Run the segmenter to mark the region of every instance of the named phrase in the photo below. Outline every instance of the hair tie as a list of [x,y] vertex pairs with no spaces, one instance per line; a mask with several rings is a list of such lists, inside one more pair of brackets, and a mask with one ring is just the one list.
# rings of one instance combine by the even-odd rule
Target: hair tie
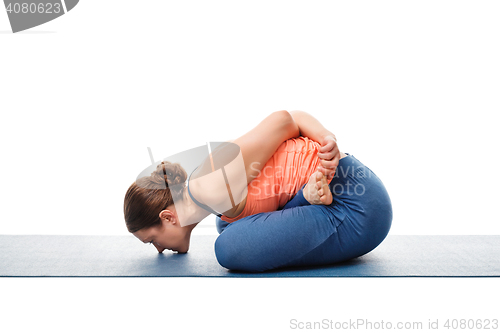
[[167,181],[168,177],[167,176],[164,162],[162,162],[162,169],[164,176],[164,180],[167,187],[169,187],[168,180]]

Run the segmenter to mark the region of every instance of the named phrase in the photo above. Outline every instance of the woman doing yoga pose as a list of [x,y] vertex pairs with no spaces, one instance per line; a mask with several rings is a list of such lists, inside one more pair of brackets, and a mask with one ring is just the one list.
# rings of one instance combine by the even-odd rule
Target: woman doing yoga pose
[[[162,162],[150,176],[141,178],[131,185],[125,196],[124,211],[128,231],[145,243],[152,243],[160,253],[166,249],[184,253],[189,250],[191,232],[197,224],[211,213],[217,214],[217,227],[220,234],[215,244],[216,257],[220,264],[226,268],[250,271],[261,271],[279,267],[324,264],[346,260],[365,254],[377,246],[387,235],[392,219],[392,209],[389,197],[382,183],[374,173],[351,155],[341,153],[338,149],[335,136],[308,113],[300,111],[279,111],[271,114],[249,132],[237,139],[229,142],[237,145],[241,152],[246,180],[244,192],[231,188],[233,196],[244,198],[219,215],[213,208],[220,207],[222,202],[227,199],[228,183],[220,185],[206,177],[189,179],[185,170],[177,163]],[[229,163],[224,170],[230,178],[232,167]],[[155,189],[155,184],[164,186]]]

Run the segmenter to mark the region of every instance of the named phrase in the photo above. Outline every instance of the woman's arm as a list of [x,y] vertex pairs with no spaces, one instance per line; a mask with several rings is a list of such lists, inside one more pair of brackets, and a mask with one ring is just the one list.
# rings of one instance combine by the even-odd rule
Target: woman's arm
[[331,136],[336,139],[335,135],[331,132],[326,129],[318,120],[308,113],[303,111],[296,110],[288,112],[292,115],[294,120],[298,127],[301,136],[307,137],[321,144],[323,143],[323,139],[327,136]]
[[321,146],[318,155],[322,166],[317,169],[330,180],[333,177],[337,166],[341,157],[341,154],[338,148],[335,135],[329,131],[315,118],[306,112],[297,110],[295,111],[289,111],[293,118],[299,129],[300,135],[307,137],[320,144]]
[[[243,162],[246,175],[246,183],[238,182],[232,182],[238,184],[237,188],[230,187],[231,196],[235,198],[241,197],[250,182],[258,176],[266,163],[284,141],[299,136],[299,130],[292,117],[287,111],[284,110],[271,113],[254,128],[235,140],[229,141],[239,146]],[[225,211],[222,209],[216,209],[220,207],[228,207],[228,189],[222,177],[216,173],[212,173],[203,177],[190,182],[190,190],[196,199],[220,212]],[[228,179],[241,179],[241,164],[236,163],[230,163],[224,167],[225,176]]]
[[299,129],[293,118],[288,111],[283,110],[274,112],[264,119],[254,128],[245,134],[231,142],[237,144],[240,148],[243,157],[247,178],[247,185],[259,175],[261,170],[282,143],[287,140],[299,136]]

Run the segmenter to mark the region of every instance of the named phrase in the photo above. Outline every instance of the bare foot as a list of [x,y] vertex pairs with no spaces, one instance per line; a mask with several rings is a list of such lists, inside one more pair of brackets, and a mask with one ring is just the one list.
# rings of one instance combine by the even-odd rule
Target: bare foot
[[307,201],[313,205],[329,205],[333,202],[333,197],[328,184],[326,177],[321,172],[317,171],[311,175],[309,180],[303,190],[304,197]]

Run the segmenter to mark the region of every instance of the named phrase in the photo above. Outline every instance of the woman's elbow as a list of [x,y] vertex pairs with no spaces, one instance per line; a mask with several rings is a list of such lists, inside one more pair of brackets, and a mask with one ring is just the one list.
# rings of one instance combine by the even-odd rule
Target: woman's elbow
[[291,113],[285,110],[279,110],[281,111],[276,111],[272,114],[275,114],[277,118],[278,116],[279,118],[279,123],[283,126],[285,130],[288,134],[287,136],[291,138],[298,137],[300,134],[299,128],[294,119]]

